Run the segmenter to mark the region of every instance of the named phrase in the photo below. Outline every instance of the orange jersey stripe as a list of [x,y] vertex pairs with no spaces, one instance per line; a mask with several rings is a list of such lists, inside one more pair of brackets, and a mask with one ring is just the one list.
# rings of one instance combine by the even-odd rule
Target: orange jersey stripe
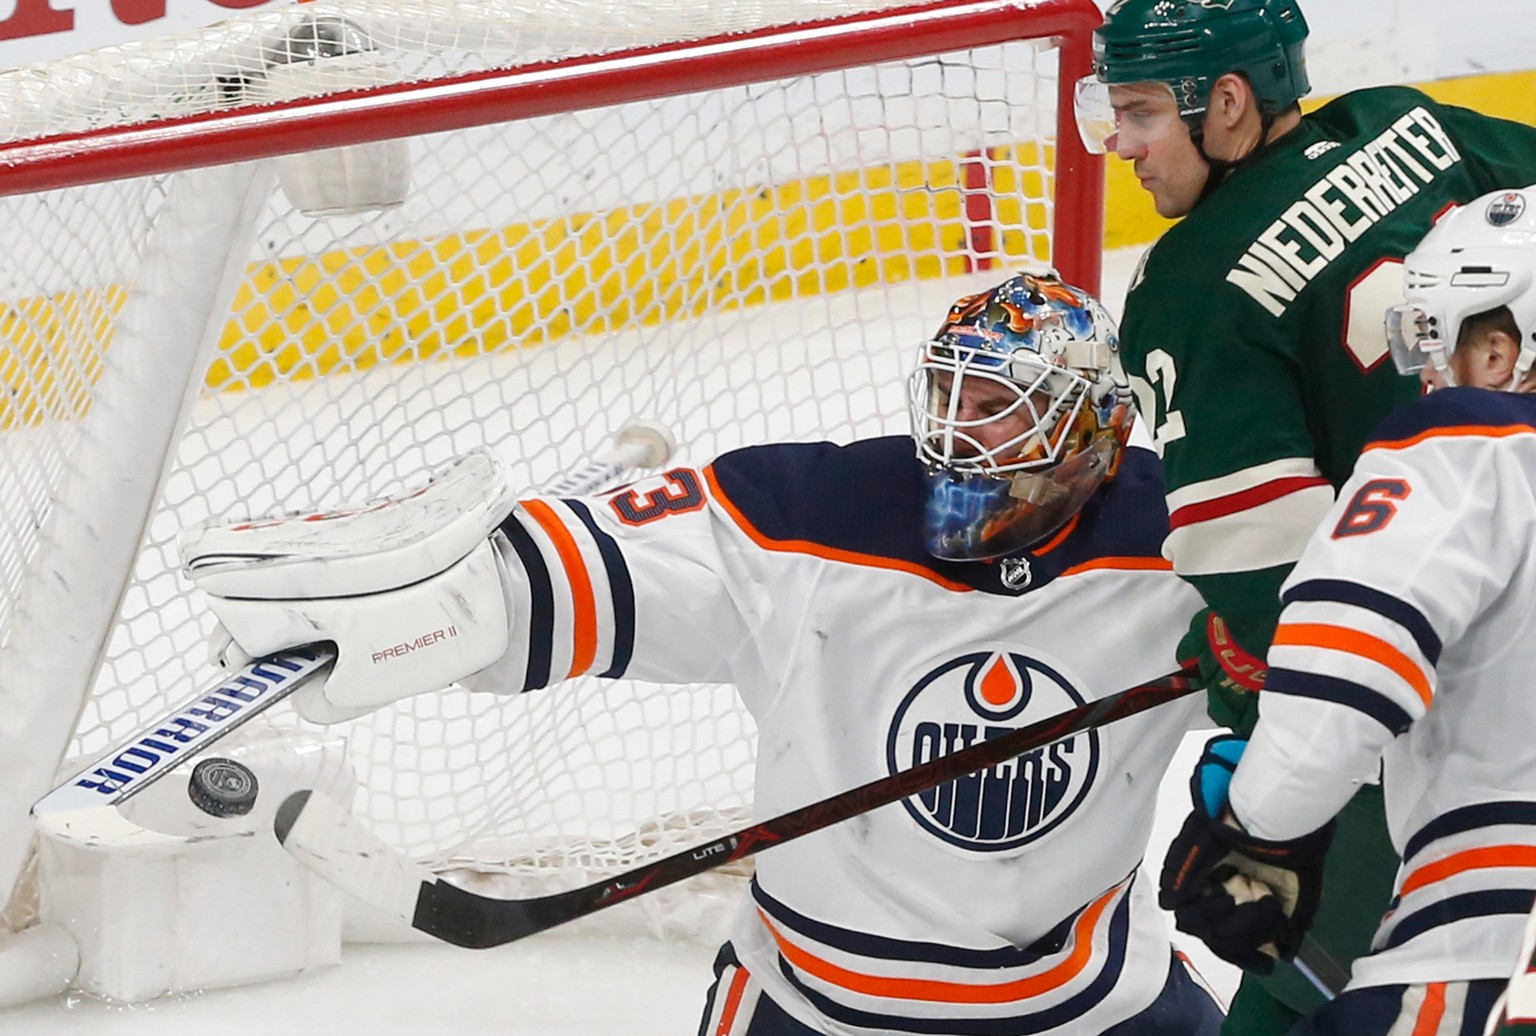
[[1070,518],[1057,533],[1052,536],[1047,542],[1030,550],[1031,554],[1037,557],[1042,556],[1052,551],[1068,538],[1078,525],[1081,517],[1081,510]]
[[1408,656],[1392,645],[1376,637],[1343,627],[1325,624],[1291,623],[1278,626],[1272,646],[1293,646],[1325,648],[1341,651],[1374,661],[1390,669],[1411,685],[1427,708],[1432,699],[1432,689],[1422,669]]
[[1364,447],[1365,450],[1392,450],[1403,449],[1433,438],[1453,438],[1468,437],[1499,438],[1523,434],[1536,434],[1536,427],[1524,425],[1494,426],[1464,425],[1432,428],[1408,438],[1397,440],[1386,440],[1371,442]]
[[923,979],[907,979],[858,973],[826,961],[791,943],[760,909],[760,916],[777,943],[781,955],[799,970],[820,980],[862,995],[940,1003],[993,1004],[1014,1002],[1042,995],[1065,985],[1081,974],[1092,956],[1095,924],[1120,890],[1117,885],[1085,909],[1073,927],[1073,950],[1067,958],[1046,972],[1015,981],[991,984],[972,984]]
[[572,664],[567,679],[580,675],[591,668],[596,653],[597,625],[595,597],[589,573],[577,544],[567,528],[558,518],[548,504],[539,500],[520,501],[521,508],[534,519],[550,538],[564,567],[572,595],[574,619]]
[[1460,852],[1413,870],[1404,879],[1399,893],[1405,896],[1426,886],[1471,870],[1504,867],[1536,867],[1536,847],[1515,845],[1481,847]]
[[1061,575],[1068,576],[1090,571],[1102,570],[1172,571],[1172,563],[1164,558],[1136,557],[1103,557],[1091,560],[1067,569]]
[[1434,982],[1427,985],[1425,998],[1416,1018],[1411,1036],[1435,1036],[1440,1026],[1445,1010],[1446,982]]
[[771,538],[761,532],[747,519],[722,490],[714,474],[712,466],[707,466],[703,471],[711,493],[731,518],[753,542],[763,549],[771,551],[806,554],[828,560],[903,572],[924,578],[948,590],[959,592],[970,592],[972,588],[964,584],[947,579],[919,564],[834,548],[804,540],[779,540]]
[[749,973],[743,968],[737,967],[732,976],[716,1029],[713,1036],[728,1036],[732,1031],[740,1005],[743,993],[749,980]]

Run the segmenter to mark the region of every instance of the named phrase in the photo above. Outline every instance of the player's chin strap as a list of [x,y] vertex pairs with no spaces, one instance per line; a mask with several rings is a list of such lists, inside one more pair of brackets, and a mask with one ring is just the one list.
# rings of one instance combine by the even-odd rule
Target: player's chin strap
[[1515,362],[1511,380],[1504,389],[1509,392],[1518,392],[1527,375],[1536,363],[1536,334],[1531,334],[1522,345]]
[[1207,177],[1195,204],[1197,206],[1211,196],[1235,170],[1253,161],[1271,143],[1269,136],[1280,114],[1272,111],[1261,111],[1261,130],[1258,143],[1239,159],[1230,161],[1213,157],[1206,151],[1203,125],[1204,109],[1198,121],[1191,121],[1190,126],[1191,139],[1198,153],[1208,167]]

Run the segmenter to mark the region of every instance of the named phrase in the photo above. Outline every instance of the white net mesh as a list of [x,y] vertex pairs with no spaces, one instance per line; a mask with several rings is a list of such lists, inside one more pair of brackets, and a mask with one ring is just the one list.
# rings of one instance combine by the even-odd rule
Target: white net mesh
[[[71,710],[81,691],[49,684],[59,614],[92,625],[71,602],[100,598],[106,631],[70,633],[70,643],[98,658],[65,752],[99,754],[214,678],[202,641],[212,622],[176,569],[177,531],[210,517],[332,507],[396,491],[456,454],[487,443],[533,488],[587,457],[635,416],[668,424],[692,464],[735,446],[773,439],[847,439],[904,430],[902,379],[914,344],[953,302],[954,284],[936,278],[1049,263],[1058,129],[1056,51],[1024,37],[1020,41],[413,137],[409,142],[411,191],[401,207],[320,221],[297,213],[280,190],[261,196],[249,248],[233,257],[239,283],[221,289],[196,353],[198,394],[166,457],[128,455],[149,481],[166,466],[144,528],[100,494],[123,468],[101,445],[178,406],[174,384],[136,411],[111,388],[126,364],[153,381],[162,337],[153,319],[180,303],[135,304],[163,265],[156,229],[175,218],[174,173],[0,199],[0,681],[34,689],[24,711]],[[452,692],[410,700],[344,727],[360,790],[354,808],[388,841],[435,865],[530,872],[564,887],[683,846],[750,815],[753,727],[729,688],[583,680],[513,699]],[[608,51],[849,11],[848,2],[712,5],[413,3],[306,4],[305,18],[341,16],[389,61],[353,63],[331,80],[324,55],[311,62],[316,92],[353,87],[357,67],[391,81]],[[205,31],[0,75],[3,138],[70,132],[239,103],[299,12],[275,10]],[[122,524],[133,544],[120,599],[110,571],[61,590],[60,565],[95,523]],[[280,708],[262,722],[298,729],[294,715]]]
[[388,65],[331,71],[315,94],[521,66],[729,34],[868,11],[903,7],[901,0],[768,0],[753,4],[603,0],[524,0],[518,3],[489,0],[371,0],[315,0],[300,7],[268,9],[192,31],[151,38],[0,74],[0,103],[8,114],[4,141],[76,132],[108,125],[133,124],[227,108],[239,101],[239,85],[263,78],[268,66],[335,50],[370,49],[389,57]]

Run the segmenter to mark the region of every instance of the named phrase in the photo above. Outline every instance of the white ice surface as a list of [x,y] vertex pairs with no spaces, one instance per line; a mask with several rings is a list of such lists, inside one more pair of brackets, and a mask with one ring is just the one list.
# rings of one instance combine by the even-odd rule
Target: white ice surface
[[[77,997],[57,999],[0,1011],[0,1036],[230,1036],[356,1032],[374,1036],[450,1033],[495,1033],[522,1036],[664,1036],[694,1034],[716,947],[688,942],[660,942],[646,936],[558,930],[494,950],[472,951],[431,943],[404,945],[346,945],[341,966],[293,980],[161,1000],[126,1008]],[[1191,735],[1163,784],[1163,794],[1148,860],[1153,874],[1187,807],[1186,777],[1202,735]],[[1103,300],[1117,313],[1139,250],[1107,256]],[[1235,971],[1181,938],[1178,942],[1221,996],[1229,995],[1236,983]]]

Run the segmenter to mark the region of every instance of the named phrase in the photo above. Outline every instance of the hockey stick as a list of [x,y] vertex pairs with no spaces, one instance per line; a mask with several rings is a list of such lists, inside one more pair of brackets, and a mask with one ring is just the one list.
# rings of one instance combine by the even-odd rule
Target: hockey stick
[[336,656],[328,645],[314,644],[279,652],[250,662],[101,757],[36,802],[30,811],[40,829],[58,838],[89,846],[170,846],[186,840],[182,837],[144,828],[125,818],[117,808],[171,771],[289,695],[329,668]]
[[378,839],[365,825],[320,792],[296,791],[280,806],[273,823],[278,839],[292,855],[342,889],[434,937],[467,948],[486,948],[510,942],[583,916],[1006,761],[1064,737],[1118,720],[1197,690],[1192,671],[1182,671],[1086,704],[1003,735],[871,782],[609,878],[572,890],[528,899],[503,899],[476,894],[448,883]]
[[665,426],[649,421],[633,421],[615,434],[615,447],[606,458],[594,461],[558,478],[543,490],[543,495],[559,497],[590,495],[612,486],[637,468],[657,468],[666,463],[676,449],[675,439]]
[[[1306,936],[1291,963],[1314,988],[1327,1000],[1333,1000],[1349,981],[1350,973],[1347,967],[1339,964],[1334,958],[1310,937]],[[1326,971],[1329,977],[1325,980],[1322,974]]]
[[[337,657],[330,644],[309,644],[253,660],[106,753],[37,801],[30,811],[40,829],[58,838],[89,846],[138,847],[175,846],[188,838],[144,828],[125,817],[117,807],[326,671]],[[658,467],[670,458],[676,443],[665,427],[649,422],[635,422],[618,432],[610,455],[560,477],[544,491],[547,495],[576,496],[599,492],[637,468]],[[229,834],[248,836],[249,830]]]

